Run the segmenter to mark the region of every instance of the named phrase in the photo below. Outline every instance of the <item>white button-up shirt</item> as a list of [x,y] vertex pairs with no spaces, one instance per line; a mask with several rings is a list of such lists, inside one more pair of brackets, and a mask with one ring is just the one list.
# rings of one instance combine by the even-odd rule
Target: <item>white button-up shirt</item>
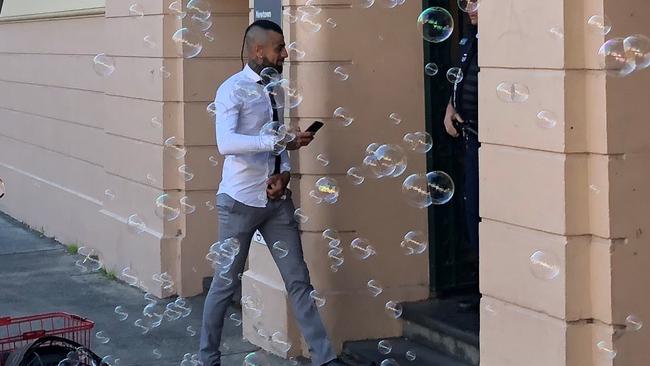
[[[256,83],[262,78],[247,65],[244,69],[227,79],[217,90],[215,101],[216,138],[218,150],[225,158],[218,193],[224,193],[244,204],[256,207],[265,207],[268,201],[266,193],[267,186],[266,181],[273,172],[275,164],[275,156],[272,152],[275,144],[274,138],[270,136],[260,136],[260,130],[265,124],[273,120],[273,111],[270,98],[261,85]],[[281,171],[290,171],[288,154],[285,150],[281,155],[282,162]],[[278,112],[279,121],[283,121],[283,111],[279,107]],[[248,97],[240,97],[248,93]]]

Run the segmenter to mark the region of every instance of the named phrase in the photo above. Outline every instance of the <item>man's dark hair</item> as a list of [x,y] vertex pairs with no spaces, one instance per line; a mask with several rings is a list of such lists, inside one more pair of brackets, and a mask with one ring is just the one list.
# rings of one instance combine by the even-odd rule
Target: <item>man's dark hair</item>
[[254,28],[260,28],[264,30],[273,31],[282,35],[283,35],[283,30],[279,25],[274,22],[267,20],[257,20],[250,25],[245,29],[243,40],[240,57],[242,63],[242,67],[244,67],[244,58],[243,56],[246,43],[246,38],[250,30]]

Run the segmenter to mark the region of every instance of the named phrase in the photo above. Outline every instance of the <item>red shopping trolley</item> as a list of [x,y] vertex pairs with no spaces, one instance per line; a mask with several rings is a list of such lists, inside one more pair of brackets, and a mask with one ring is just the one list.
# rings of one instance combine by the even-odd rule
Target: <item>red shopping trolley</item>
[[79,316],[61,312],[55,312],[36,315],[17,317],[0,317],[0,366],[4,366],[7,358],[12,351],[24,346],[34,340],[46,336],[56,336],[68,339],[80,344],[90,349],[91,344],[91,334],[94,326],[94,322]]

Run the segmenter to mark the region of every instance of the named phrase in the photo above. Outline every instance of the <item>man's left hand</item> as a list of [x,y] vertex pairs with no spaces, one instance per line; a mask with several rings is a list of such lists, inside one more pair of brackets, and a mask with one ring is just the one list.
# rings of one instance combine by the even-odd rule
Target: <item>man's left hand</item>
[[304,146],[307,146],[314,138],[314,132],[302,132],[298,126],[295,131],[296,138],[287,144],[287,150],[296,150]]
[[285,194],[286,188],[289,182],[290,178],[290,172],[282,172],[284,173],[274,175],[270,177],[267,181],[267,194],[268,198],[272,200],[276,200],[280,198]]

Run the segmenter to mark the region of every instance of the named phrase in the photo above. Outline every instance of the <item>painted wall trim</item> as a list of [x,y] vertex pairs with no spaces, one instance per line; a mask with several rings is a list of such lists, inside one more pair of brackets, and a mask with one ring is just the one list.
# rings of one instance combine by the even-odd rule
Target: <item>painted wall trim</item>
[[9,16],[0,16],[0,23],[5,23],[40,20],[46,20],[64,18],[78,17],[102,15],[105,15],[105,7],[96,7],[98,8],[93,8],[61,11],[44,13],[32,14]]

